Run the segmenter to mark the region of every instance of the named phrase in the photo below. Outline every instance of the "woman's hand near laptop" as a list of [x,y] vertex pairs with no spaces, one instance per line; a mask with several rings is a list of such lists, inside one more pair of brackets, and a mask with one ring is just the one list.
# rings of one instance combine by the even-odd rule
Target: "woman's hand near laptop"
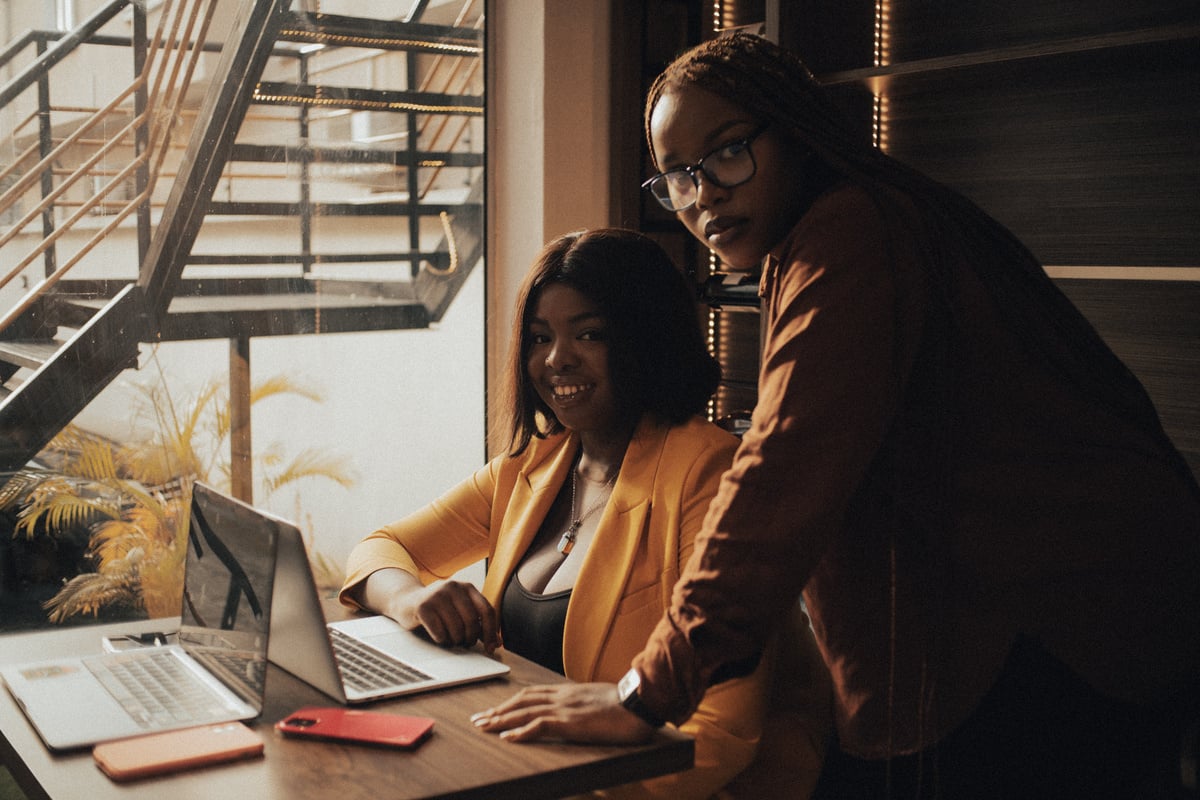
[[364,606],[391,618],[407,629],[423,628],[435,643],[445,646],[469,646],[480,640],[489,654],[500,646],[498,613],[473,584],[454,580],[440,580],[424,586],[416,576],[397,568],[385,568],[372,573],[365,582],[361,599]]
[[[631,744],[647,741],[656,729],[621,706],[616,685],[608,683],[568,683],[527,687],[498,706],[472,715],[475,726],[514,742],[529,742],[550,739],[613,744]],[[424,586],[417,577],[396,567],[374,571],[364,583],[358,601],[367,608],[389,617],[408,629],[423,627],[438,645],[470,645],[480,640],[489,653],[500,646],[498,613],[472,583],[444,579]]]

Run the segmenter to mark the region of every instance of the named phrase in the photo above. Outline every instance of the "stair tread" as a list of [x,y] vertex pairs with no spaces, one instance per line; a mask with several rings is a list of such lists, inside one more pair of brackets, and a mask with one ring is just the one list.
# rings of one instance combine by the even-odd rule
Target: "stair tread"
[[[314,292],[299,293],[220,295],[197,296],[179,295],[173,298],[169,307],[169,313],[259,312],[267,310],[326,310],[421,306],[415,299],[348,294],[339,292],[320,293]],[[109,301],[105,298],[70,298],[69,303],[88,308],[99,308]]]
[[240,311],[259,311],[267,309],[284,310],[306,310],[319,309],[389,307],[420,305],[416,300],[405,298],[392,298],[334,293],[289,293],[279,294],[208,296],[177,296],[172,299],[169,310],[171,314],[218,310],[233,313]]
[[[384,200],[376,200],[365,202],[332,202],[312,203],[308,205],[308,212],[313,216],[406,216],[416,214],[429,217],[435,217],[444,212],[450,214],[477,207],[475,203],[439,203]],[[217,216],[296,216],[305,210],[299,202],[277,201],[214,201],[208,204],[207,214]]]
[[[346,294],[343,286],[339,291],[290,293],[195,296],[177,295],[172,300],[157,341],[186,341],[225,338],[326,333],[420,329],[430,327],[430,312],[420,301],[408,298],[381,297],[374,293]],[[72,298],[69,304],[89,311],[107,303],[104,298]]]
[[[239,161],[293,163],[306,158],[311,163],[380,164],[402,168],[407,165],[410,154],[407,149],[343,143],[331,145],[265,144],[239,143],[234,145],[229,159]],[[419,161],[440,161],[451,167],[481,167],[485,158],[480,152],[433,151],[413,152],[412,159]]]
[[417,300],[326,292],[314,293],[209,296],[177,296],[172,299],[161,333],[162,340],[186,340],[203,339],[428,328],[430,320],[429,311]]
[[318,104],[325,109],[352,109],[399,113],[414,111],[427,114],[482,115],[484,108],[483,94],[474,94],[367,88],[350,86],[272,81],[261,81],[254,90],[253,100],[254,104],[292,106]]
[[40,339],[35,340],[0,340],[0,361],[31,368],[36,368],[40,366],[56,353],[62,344],[54,340]]
[[279,36],[280,41],[303,42],[324,42],[328,36],[336,36],[338,45],[407,50],[420,50],[431,49],[435,52],[448,47],[460,55],[480,55],[483,43],[483,31],[477,28],[440,25],[417,22],[348,16],[323,13],[287,12]]

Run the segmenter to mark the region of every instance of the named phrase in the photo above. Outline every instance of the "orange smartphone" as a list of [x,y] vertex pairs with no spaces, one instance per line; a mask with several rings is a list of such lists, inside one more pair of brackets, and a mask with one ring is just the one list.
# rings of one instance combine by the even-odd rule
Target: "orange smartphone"
[[93,747],[93,758],[98,767],[111,778],[118,781],[130,780],[234,760],[262,756],[264,743],[260,735],[240,722],[207,725],[101,743]]
[[294,712],[276,724],[276,729],[285,736],[347,742],[407,749],[415,748],[431,735],[434,723],[431,718],[366,711],[336,707],[304,707]]

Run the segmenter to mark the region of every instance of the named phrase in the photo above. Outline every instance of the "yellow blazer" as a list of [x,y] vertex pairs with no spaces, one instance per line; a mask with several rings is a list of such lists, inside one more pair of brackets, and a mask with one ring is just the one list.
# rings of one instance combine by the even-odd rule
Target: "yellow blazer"
[[[689,555],[709,504],[737,445],[736,437],[698,418],[668,429],[643,420],[629,444],[613,492],[579,572],[566,615],[563,646],[565,675],[574,680],[616,682],[625,672],[670,603],[671,591]],[[521,457],[498,457],[430,505],[370,535],[351,551],[342,602],[357,607],[347,594],[380,567],[399,567],[427,583],[446,577],[486,557],[490,562],[481,592],[497,608],[510,577],[529,548],[570,472],[579,444],[573,432],[531,442]],[[766,657],[755,674],[713,686],[692,718],[680,729],[696,738],[696,767],[686,772],[606,792],[606,796],[710,797],[752,762],[763,729],[773,657]]]

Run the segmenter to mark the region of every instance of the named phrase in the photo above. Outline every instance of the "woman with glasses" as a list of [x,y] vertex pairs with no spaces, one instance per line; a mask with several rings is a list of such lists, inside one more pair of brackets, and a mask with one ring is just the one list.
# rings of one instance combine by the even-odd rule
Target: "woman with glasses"
[[[737,439],[701,417],[720,375],[698,326],[694,291],[658,245],[633,231],[601,230],[561,236],[546,246],[524,282],[518,301],[508,368],[511,404],[510,449],[431,505],[368,536],[351,554],[342,602],[388,615],[408,628],[422,627],[441,644],[501,646],[578,681],[616,681],[646,640],[663,611],[721,475],[729,464]],[[804,617],[795,614],[757,669],[712,691],[681,729],[696,738],[693,770],[608,792],[609,797],[707,798],[752,763],[758,747],[788,745],[793,760],[787,773],[788,797],[804,796],[815,783],[828,720],[829,682]],[[775,670],[793,674],[798,668],[811,674],[809,694],[788,706],[791,729],[779,730],[768,693]],[[489,566],[481,589],[452,577],[457,570],[486,558]]]
[[817,794],[830,798],[1160,797],[1149,785],[1159,757],[1168,775],[1182,691],[1200,677],[1200,493],[1189,467],[1169,441],[1143,388],[1054,285],[1021,242],[964,197],[884,155],[850,129],[799,60],[764,39],[738,34],[704,43],[673,62],[651,88],[645,114],[647,141],[659,170],[645,187],[732,270],[760,269],[765,330],[758,405],[662,622],[620,684],[529,690],[483,716],[485,727],[521,741],[547,736],[637,740],[659,719],[683,721],[709,691],[753,665],[779,614],[802,594],[834,682],[836,735]]

